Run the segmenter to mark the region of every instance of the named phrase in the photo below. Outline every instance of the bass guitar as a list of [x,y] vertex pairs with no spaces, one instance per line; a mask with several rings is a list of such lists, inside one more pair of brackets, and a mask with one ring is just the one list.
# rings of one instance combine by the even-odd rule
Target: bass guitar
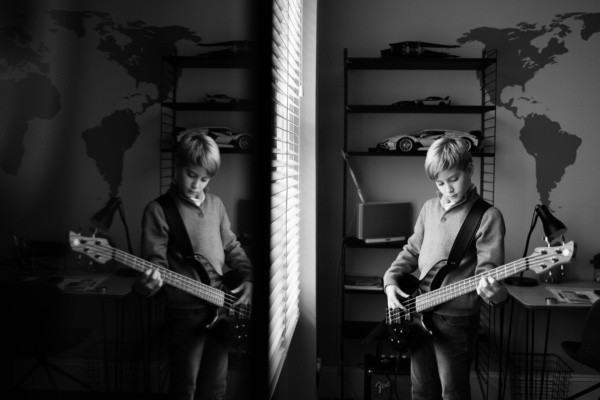
[[[560,246],[536,248],[531,255],[510,263],[490,270],[484,273],[441,287],[442,282],[448,271],[443,270],[449,266],[444,266],[438,270],[433,280],[429,286],[430,290],[425,293],[422,282],[412,275],[406,275],[399,283],[402,290],[411,296],[401,301],[406,310],[398,308],[392,309],[386,308],[386,324],[388,328],[389,339],[393,347],[400,351],[404,351],[422,338],[434,334],[428,327],[432,312],[437,306],[463,295],[476,291],[479,281],[485,277],[491,277],[498,281],[530,269],[539,275],[557,266],[568,263],[575,254],[576,246],[573,241]],[[445,259],[439,263],[445,263]]]
[[[111,260],[118,262],[123,265],[139,272],[143,272],[149,269],[158,270],[165,283],[203,300],[214,307],[214,316],[206,327],[211,328],[220,320],[226,320],[230,322],[233,338],[237,342],[242,341],[247,338],[246,329],[251,316],[251,305],[234,305],[237,298],[228,292],[190,278],[110,246],[106,238],[85,237],[73,232],[69,232],[69,245],[75,252],[86,255],[96,262],[103,264]],[[225,275],[223,280],[227,282]]]

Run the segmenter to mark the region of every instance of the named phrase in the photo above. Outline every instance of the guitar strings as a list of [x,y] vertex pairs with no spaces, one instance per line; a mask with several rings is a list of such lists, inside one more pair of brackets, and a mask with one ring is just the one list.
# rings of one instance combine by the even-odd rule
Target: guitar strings
[[[520,259],[500,267],[492,269],[483,273],[453,284],[436,289],[413,298],[407,299],[404,304],[406,311],[399,308],[391,309],[387,308],[387,314],[386,318],[389,324],[401,319],[409,319],[410,314],[417,312],[420,308],[421,312],[445,301],[439,301],[440,298],[454,298],[470,292],[476,289],[478,282],[484,277],[492,276],[497,280],[501,280],[507,277],[527,269],[527,265],[535,263],[540,259],[548,258],[552,254],[546,253]],[[511,274],[506,272],[512,270]]]
[[250,319],[251,305],[234,305],[237,298],[233,295],[211,286],[184,276],[168,269],[137,257],[116,248],[97,245],[82,242],[84,246],[95,249],[99,254],[107,259],[114,259],[127,265],[132,264],[132,268],[140,272],[143,272],[148,269],[158,269],[166,282],[173,282],[178,283],[184,287],[188,293],[194,290],[202,289],[208,293],[204,295],[204,300],[212,301],[219,306],[222,302],[224,307],[243,319]]
[[237,313],[240,318],[250,319],[250,305],[233,305],[237,299],[235,296],[216,288],[198,281],[193,280],[175,272],[160,266],[151,263],[145,260],[129,255],[128,253],[122,252],[126,258],[132,257],[136,263],[140,263],[149,268],[158,268],[167,283],[172,282],[176,283],[185,288],[188,293],[196,294],[192,292],[202,289],[207,293],[203,295],[205,300],[211,301],[228,309],[235,314]]
[[[487,272],[476,276],[468,278],[463,281],[447,286],[434,290],[434,291],[425,293],[415,298],[408,299],[403,305],[406,307],[406,312],[405,310],[397,309],[391,310],[393,315],[395,311],[399,314],[404,313],[410,313],[417,312],[418,307],[421,303],[428,304],[427,298],[435,295],[441,292],[447,292],[454,289],[455,286],[460,286],[462,283],[464,287],[472,283],[473,281],[477,282],[483,277],[487,275],[499,275],[500,271],[496,271],[500,268],[496,268]],[[421,307],[421,311],[422,310],[427,308]],[[520,260],[512,264],[516,263],[522,260]]]

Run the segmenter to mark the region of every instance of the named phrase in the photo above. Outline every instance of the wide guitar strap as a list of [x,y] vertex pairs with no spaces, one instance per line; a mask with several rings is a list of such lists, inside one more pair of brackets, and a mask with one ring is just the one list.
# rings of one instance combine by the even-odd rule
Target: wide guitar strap
[[[473,245],[475,234],[480,224],[481,219],[486,210],[492,206],[480,197],[472,206],[456,237],[445,265],[440,269],[435,272],[433,267],[420,283],[422,284],[430,278],[437,283],[441,283],[449,272],[457,268],[461,261],[467,249]],[[404,324],[398,317],[405,318],[406,314],[400,313],[396,313],[388,309],[388,315],[386,319],[390,333],[389,339],[393,347],[400,351],[404,351],[427,335],[427,332],[432,333],[426,325],[425,320],[430,313],[425,313],[421,322],[422,327],[417,327],[416,324]],[[405,275],[415,280],[409,283],[418,286],[419,282],[413,275]],[[421,285],[421,289],[427,291],[432,288],[430,284],[425,287]]]
[[[170,229],[169,236],[169,246],[178,250],[183,255],[185,259],[193,265],[198,265],[193,261],[198,261],[204,265],[204,261],[210,265],[210,262],[202,256],[199,256],[205,260],[198,260],[198,256],[194,253],[191,241],[184,224],[184,222],[174,200],[168,192],[155,199],[161,206],[165,215],[166,221]],[[200,276],[202,283],[210,284],[211,280],[208,273],[205,268],[195,268]]]
[[447,261],[446,266],[439,271],[436,276],[436,281],[441,282],[447,274],[458,267],[467,249],[473,245],[475,234],[480,224],[482,215],[492,206],[482,198],[479,198],[474,204],[468,214],[459,231],[451,249]]

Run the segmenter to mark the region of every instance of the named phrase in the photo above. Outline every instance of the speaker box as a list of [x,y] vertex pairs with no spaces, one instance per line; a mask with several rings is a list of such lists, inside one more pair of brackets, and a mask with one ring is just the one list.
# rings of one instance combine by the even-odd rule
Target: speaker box
[[379,202],[358,203],[358,216],[357,237],[367,243],[378,243],[398,241],[405,241],[411,234],[413,229],[412,218],[412,210],[411,203]]
[[387,360],[376,359],[373,355],[367,354],[365,358],[365,369],[364,400],[387,400],[391,399],[404,400],[411,400],[410,359],[399,359],[397,371],[396,368],[396,359],[391,362]]

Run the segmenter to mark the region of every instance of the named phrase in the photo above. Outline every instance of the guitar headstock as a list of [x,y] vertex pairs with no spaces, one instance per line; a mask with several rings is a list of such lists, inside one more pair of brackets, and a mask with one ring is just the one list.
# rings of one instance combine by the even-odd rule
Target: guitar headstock
[[107,239],[103,238],[90,237],[86,237],[71,231],[69,234],[69,244],[72,250],[78,253],[83,254],[91,258],[96,262],[104,264],[112,259],[110,251],[111,249]]
[[[529,256],[530,262],[529,268],[537,274],[547,273],[552,274],[550,270],[555,267],[567,264],[575,257],[576,249],[576,245],[572,240],[571,242],[565,243],[559,246],[549,246],[536,248],[533,253]],[[561,276],[563,269],[561,266]]]

